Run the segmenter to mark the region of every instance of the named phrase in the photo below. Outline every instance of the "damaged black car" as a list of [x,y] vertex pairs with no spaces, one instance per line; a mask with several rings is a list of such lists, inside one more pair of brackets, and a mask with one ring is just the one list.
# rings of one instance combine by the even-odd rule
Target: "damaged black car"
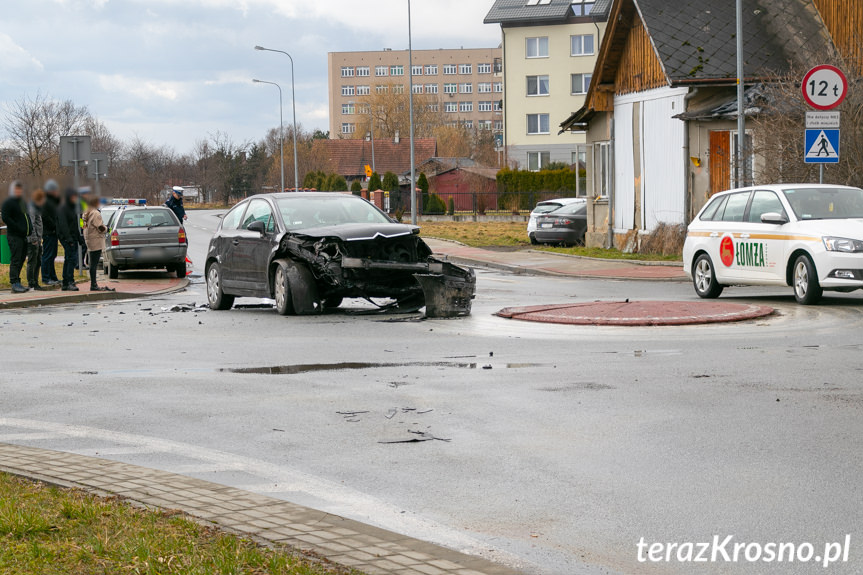
[[[209,245],[205,271],[208,301],[212,309],[229,310],[237,297],[274,298],[276,310],[282,315],[311,315],[339,306],[345,298],[362,298],[390,309],[410,311],[426,307],[426,317],[455,317],[469,315],[475,292],[475,276],[473,271],[433,257],[431,250],[419,236],[419,227],[395,222],[374,205],[359,197],[344,193],[282,193],[258,195],[239,203],[226,214]],[[377,303],[382,299],[390,303]]]

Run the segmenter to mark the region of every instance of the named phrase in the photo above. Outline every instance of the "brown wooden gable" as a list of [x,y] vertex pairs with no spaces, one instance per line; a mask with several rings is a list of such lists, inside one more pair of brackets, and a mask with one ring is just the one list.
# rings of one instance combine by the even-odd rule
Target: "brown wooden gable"
[[669,82],[667,78],[661,62],[656,53],[647,31],[640,16],[636,15],[632,20],[628,31],[627,40],[618,65],[615,80],[615,94],[625,94],[668,86]]
[[859,0],[813,0],[833,40],[835,46],[852,67],[859,73],[863,73],[863,2]]
[[586,98],[585,109],[596,112],[613,111],[613,95],[633,92],[670,85],[661,63],[655,51],[643,22],[632,0],[615,0],[608,19],[608,25],[601,43],[594,75]]

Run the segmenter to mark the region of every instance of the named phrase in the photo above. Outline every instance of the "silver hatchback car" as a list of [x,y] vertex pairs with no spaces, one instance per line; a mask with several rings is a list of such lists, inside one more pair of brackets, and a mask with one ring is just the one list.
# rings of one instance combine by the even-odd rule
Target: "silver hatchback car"
[[132,269],[155,269],[164,268],[170,273],[176,273],[179,278],[186,277],[186,257],[188,245],[185,229],[171,210],[165,207],[126,207],[112,214],[108,227],[104,260],[109,278],[117,279],[120,271]]

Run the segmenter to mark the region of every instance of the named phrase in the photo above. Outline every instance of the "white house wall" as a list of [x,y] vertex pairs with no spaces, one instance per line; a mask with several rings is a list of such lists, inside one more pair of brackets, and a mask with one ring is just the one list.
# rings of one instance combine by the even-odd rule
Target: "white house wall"
[[614,227],[616,231],[623,231],[633,229],[634,225],[635,195],[635,185],[633,139],[633,102],[619,102],[615,98],[614,111],[614,131],[615,147],[614,172],[615,176],[614,189]]
[[[635,228],[635,194],[639,192],[640,216],[637,227],[650,232],[659,222],[682,223],[684,219],[686,185],[684,147],[685,122],[672,117],[684,111],[686,89],[662,88],[639,93],[616,96],[614,101],[615,151],[615,180],[614,225],[617,233],[622,233]],[[633,128],[633,107],[637,104],[639,109],[637,130]],[[634,153],[640,153],[639,161],[635,162]]]

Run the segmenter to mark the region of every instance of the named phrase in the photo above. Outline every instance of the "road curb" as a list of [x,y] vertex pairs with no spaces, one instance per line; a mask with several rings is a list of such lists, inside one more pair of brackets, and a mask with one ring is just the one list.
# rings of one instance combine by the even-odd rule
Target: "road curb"
[[81,292],[70,295],[56,295],[38,299],[4,302],[0,301],[0,311],[24,309],[56,305],[85,303],[153,297],[179,292],[185,289],[191,284],[187,277],[175,286],[156,291],[135,293],[131,292]]
[[668,267],[683,268],[683,261],[643,260],[616,259],[606,258],[599,258],[549,251],[533,249],[528,249],[527,252],[541,254],[547,254],[564,257],[585,260],[612,263],[619,263],[651,267]]
[[447,260],[457,264],[508,272],[520,275],[545,276],[552,277],[578,279],[591,279],[621,281],[673,282],[685,283],[689,280],[685,277],[675,278],[653,278],[647,277],[643,278],[621,275],[602,275],[586,273],[575,274],[558,272],[548,270],[491,262],[447,254],[434,254],[438,256],[445,256]]
[[121,462],[64,452],[10,444],[0,442],[0,471],[13,475],[66,488],[78,488],[100,496],[117,496],[132,504],[154,509],[176,510],[201,523],[269,545],[285,545],[336,564],[383,575],[398,575],[421,573],[440,575],[519,575],[517,569],[374,526],[271,497],[191,477]]

